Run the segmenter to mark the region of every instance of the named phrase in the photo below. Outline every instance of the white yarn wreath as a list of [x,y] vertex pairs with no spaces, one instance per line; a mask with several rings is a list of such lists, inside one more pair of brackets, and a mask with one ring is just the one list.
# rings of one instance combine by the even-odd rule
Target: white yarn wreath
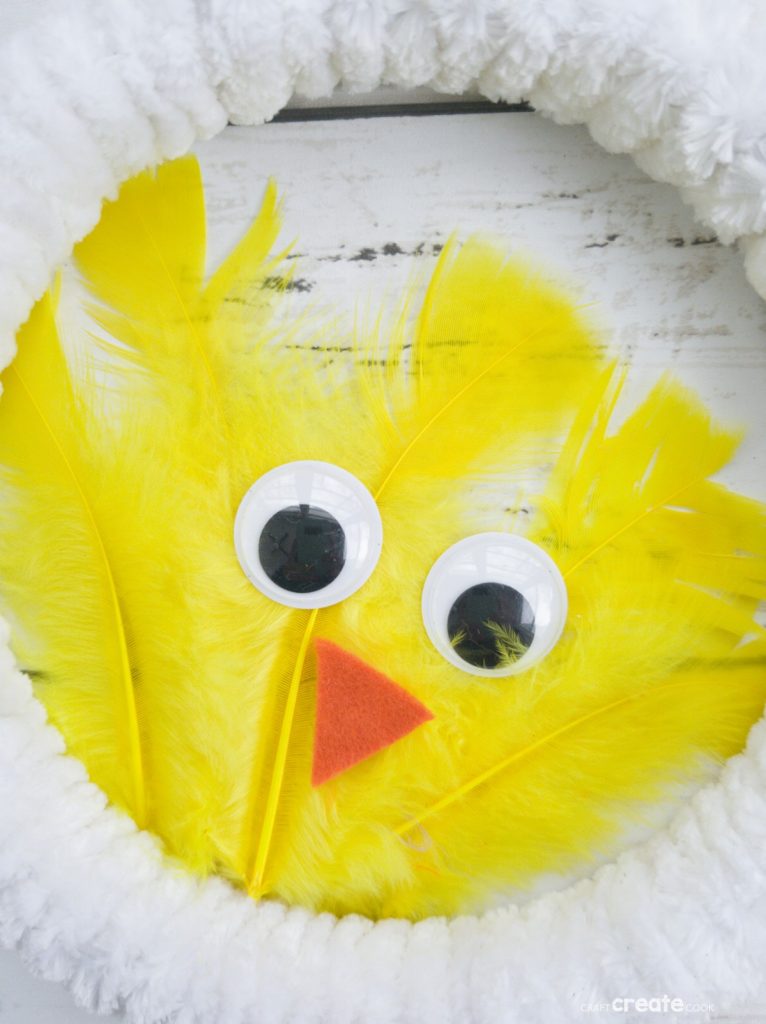
[[[569,889],[473,918],[372,922],[353,916],[341,920],[267,902],[258,905],[219,880],[197,881],[165,861],[156,841],[110,807],[51,726],[7,648],[7,629],[2,627],[0,658],[0,942],[18,946],[35,972],[67,983],[80,1003],[102,1011],[123,1008],[131,1022],[184,1024],[514,1022],[555,1024],[579,1018],[583,1004],[633,996],[705,1000],[726,1009],[766,998],[766,724],[754,726],[745,753],[729,761],[718,783],[701,791],[662,833]],[[338,84],[363,90],[385,82],[459,92],[474,83],[492,99],[529,99],[538,110],[563,122],[583,122],[608,150],[629,152],[649,175],[676,184],[699,218],[725,242],[740,241],[751,283],[766,297],[766,20],[755,0],[454,0],[70,0],[53,16],[0,45],[0,367],[12,360],[16,331],[72,246],[97,223],[101,201],[137,170],[181,154],[231,121],[250,124],[272,117],[294,93],[326,95]]]

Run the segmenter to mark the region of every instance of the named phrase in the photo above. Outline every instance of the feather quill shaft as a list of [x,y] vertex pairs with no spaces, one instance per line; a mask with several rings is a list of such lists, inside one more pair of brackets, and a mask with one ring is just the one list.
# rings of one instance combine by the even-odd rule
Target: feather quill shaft
[[427,436],[434,425],[489,375],[496,371],[508,359],[520,349],[525,342],[532,341],[536,334],[542,333],[545,329],[543,325],[539,330],[528,335],[499,356],[470,380],[443,404],[406,444],[374,492],[375,501],[378,501],[407,458],[411,451],[417,447]]
[[[690,672],[691,678],[678,679],[658,686],[652,690],[627,695],[579,716],[546,734],[483,771],[444,796],[409,820],[398,825],[394,830],[397,835],[404,836],[433,817],[445,811],[453,804],[467,797],[477,789],[562,737],[573,734],[579,728],[605,717],[629,704],[639,703],[643,699],[656,697],[680,687],[697,685],[697,681]],[[755,664],[766,664],[762,658]]]
[[566,569],[562,574],[565,580],[588,561],[602,550],[617,540],[625,533],[659,510],[669,506],[696,483],[700,483],[702,479],[689,483],[685,483],[667,496],[642,511],[602,540]]
[[[248,890],[254,897],[259,898],[265,892],[265,875],[279,806],[289,749],[298,694],[301,683],[310,642],[313,634],[319,611],[315,609],[309,614],[292,673],[287,699],[280,724],[276,755],[273,767],[254,860],[247,874]],[[257,810],[254,805],[248,816],[247,836],[253,835]],[[255,787],[251,787],[251,792],[255,794]]]

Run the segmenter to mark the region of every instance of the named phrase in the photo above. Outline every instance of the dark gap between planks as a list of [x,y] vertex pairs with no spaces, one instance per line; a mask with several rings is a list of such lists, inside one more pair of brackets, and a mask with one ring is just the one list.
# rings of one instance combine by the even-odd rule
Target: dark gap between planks
[[487,100],[463,101],[406,103],[334,106],[319,108],[284,108],[272,119],[272,123],[285,123],[360,119],[382,117],[415,117],[463,114],[531,113],[535,109],[527,102],[515,103],[497,103]]

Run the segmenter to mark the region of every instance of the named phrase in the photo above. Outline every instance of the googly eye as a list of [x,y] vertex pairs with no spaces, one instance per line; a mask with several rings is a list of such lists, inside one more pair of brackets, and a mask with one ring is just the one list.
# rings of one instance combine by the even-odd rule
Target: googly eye
[[452,664],[468,673],[481,676],[506,676],[524,671],[548,654],[560,637],[567,616],[567,594],[564,581],[556,565],[542,549],[524,538],[504,533],[482,533],[462,540],[443,553],[434,564],[425,582],[422,597],[422,612],[425,628],[436,649]]
[[367,580],[377,564],[382,545],[382,522],[375,501],[364,485],[350,473],[334,465],[319,461],[295,461],[271,470],[253,484],[241,502],[235,519],[234,538],[237,555],[247,577],[266,596],[286,606],[312,609],[330,606],[347,598]]

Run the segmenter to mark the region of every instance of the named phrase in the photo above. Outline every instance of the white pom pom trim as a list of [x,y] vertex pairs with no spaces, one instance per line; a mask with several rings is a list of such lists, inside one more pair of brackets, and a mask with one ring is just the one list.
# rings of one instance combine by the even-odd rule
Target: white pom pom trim
[[[39,974],[66,982],[80,1003],[102,1011],[124,1009],[129,1022],[190,1024],[425,1022],[558,1022],[574,1020],[591,1001],[663,995],[725,1008],[766,1000],[766,724],[753,728],[746,752],[728,763],[718,784],[699,792],[663,833],[567,890],[473,919],[370,922],[354,916],[341,920],[248,899],[218,880],[196,881],[164,859],[156,842],[112,808],[65,748],[12,660],[4,625],[0,637],[0,942],[17,946]],[[269,0],[233,4],[228,0],[70,0],[65,9],[2,44],[0,67],[0,366],[12,360],[16,331],[74,244],[95,225],[103,197],[114,196],[122,180],[220,131],[228,120],[254,124],[273,116],[295,91],[321,96],[338,84],[365,89],[383,82],[461,90],[474,83],[490,98],[529,99],[537,109],[563,122],[585,122],[608,149],[629,152],[650,175],[676,184],[701,220],[727,242],[742,238],[751,283],[766,296],[766,61],[766,20],[753,0],[632,0],[300,0]]]

